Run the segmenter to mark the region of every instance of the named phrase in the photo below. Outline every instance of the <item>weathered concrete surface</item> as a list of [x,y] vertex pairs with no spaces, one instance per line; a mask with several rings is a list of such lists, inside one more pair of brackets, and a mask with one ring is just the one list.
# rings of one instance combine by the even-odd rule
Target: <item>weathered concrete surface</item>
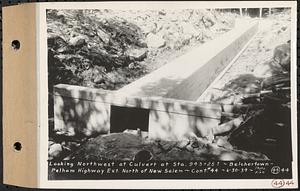
[[204,117],[191,115],[181,115],[183,114],[165,112],[161,111],[151,110],[149,118],[149,137],[152,138],[166,140],[181,140],[185,138],[189,138],[197,136],[198,137],[205,137],[212,140],[213,132],[213,128],[218,126],[218,124],[221,121],[217,118]]
[[[149,131],[149,137],[156,139],[177,140],[196,135],[196,136],[205,137],[210,135],[212,128],[216,127],[220,121],[222,112],[242,112],[248,109],[237,106],[203,103],[197,103],[190,101],[177,100],[164,98],[162,99],[154,98],[136,97],[123,95],[113,91],[106,91],[78,86],[60,84],[54,87],[54,119],[55,123],[54,127],[56,131],[61,131],[65,132],[69,135],[74,136],[81,135],[90,136],[96,133],[121,132],[126,129],[138,128]],[[145,115],[149,120],[146,127],[141,127],[137,126],[139,122],[139,116],[129,116],[125,109],[142,109],[149,111]],[[112,106],[117,106],[114,111],[118,111],[118,107],[123,108],[124,114],[118,115],[118,119],[125,122],[120,124],[122,127],[114,126],[115,129],[111,130]]]
[[[141,108],[149,110],[149,126],[145,128],[150,130],[150,137],[157,138],[168,138],[165,136],[169,134],[171,139],[183,137],[187,135],[187,133],[191,131],[191,128],[195,129],[200,122],[205,124],[212,123],[216,125],[221,117],[222,106],[215,104],[196,104],[192,102],[169,99],[143,98],[127,96],[113,92],[90,88],[60,84],[54,87],[54,108],[55,130],[68,132],[69,135],[75,135],[82,134],[89,136],[95,133],[106,133],[110,132],[111,122],[111,105],[127,108]],[[131,129],[133,124],[123,124],[125,129]],[[205,129],[195,132],[196,134],[205,135]],[[162,124],[169,128],[163,127],[163,130],[159,130],[162,126],[157,124]],[[134,116],[127,116],[125,112],[123,117],[136,117]],[[194,124],[192,121],[200,121]],[[204,124],[202,128],[206,128]]]
[[258,23],[251,21],[241,21],[236,23],[236,27],[218,38],[206,43],[186,54],[176,59],[155,71],[128,85],[117,91],[132,96],[145,97],[161,97],[195,101],[205,90],[210,84],[231,61],[235,56],[253,36],[258,31]]

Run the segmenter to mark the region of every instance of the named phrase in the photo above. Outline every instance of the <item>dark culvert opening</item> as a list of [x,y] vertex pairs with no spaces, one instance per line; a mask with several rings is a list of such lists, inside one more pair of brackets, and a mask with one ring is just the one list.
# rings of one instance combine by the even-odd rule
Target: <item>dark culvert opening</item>
[[127,129],[134,130],[140,129],[142,131],[147,131],[148,133],[149,118],[149,114],[150,110],[141,108],[126,107],[114,106],[112,104],[111,108],[110,129],[110,133],[118,133],[122,132]]

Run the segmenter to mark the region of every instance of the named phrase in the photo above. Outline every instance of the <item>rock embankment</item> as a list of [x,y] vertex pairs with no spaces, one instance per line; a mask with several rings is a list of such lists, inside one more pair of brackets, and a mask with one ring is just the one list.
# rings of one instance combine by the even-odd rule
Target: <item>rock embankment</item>
[[185,52],[190,48],[205,42],[214,38],[218,35],[228,31],[234,26],[234,17],[230,17],[231,13],[220,13],[215,11],[199,10],[179,10],[173,11],[169,10],[127,11],[101,10],[47,10],[48,53],[49,81],[51,87],[56,84],[61,83],[107,89],[112,90],[117,89],[154,70]]

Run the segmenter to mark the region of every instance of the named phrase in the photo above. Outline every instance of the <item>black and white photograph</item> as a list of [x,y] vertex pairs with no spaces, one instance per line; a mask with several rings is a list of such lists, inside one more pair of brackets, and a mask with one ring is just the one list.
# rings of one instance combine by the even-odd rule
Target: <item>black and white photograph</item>
[[292,163],[293,159],[291,113],[291,44],[292,16],[290,7],[269,7],[238,7],[184,8],[170,9],[166,8],[117,10],[113,9],[46,9],[47,35],[48,107],[48,180],[91,180],[116,179],[287,179],[292,177]]

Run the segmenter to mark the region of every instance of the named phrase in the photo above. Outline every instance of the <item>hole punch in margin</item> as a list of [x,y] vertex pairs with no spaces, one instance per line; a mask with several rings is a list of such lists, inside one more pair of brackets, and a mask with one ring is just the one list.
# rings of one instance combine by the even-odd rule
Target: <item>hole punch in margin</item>
[[22,144],[19,142],[15,142],[13,146],[15,151],[20,152],[22,148]]
[[11,46],[13,50],[19,50],[21,46],[21,45],[19,40],[14,40],[11,42]]

